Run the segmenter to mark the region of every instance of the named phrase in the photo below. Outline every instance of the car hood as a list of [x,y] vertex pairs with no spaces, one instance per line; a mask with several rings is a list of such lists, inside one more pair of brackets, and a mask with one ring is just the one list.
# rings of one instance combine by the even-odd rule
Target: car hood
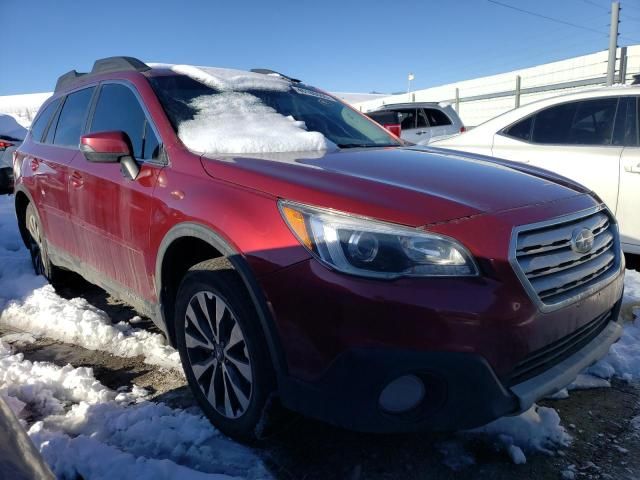
[[235,183],[279,197],[404,224],[417,226],[555,201],[585,193],[584,188],[540,169],[522,168],[515,164],[486,157],[425,147],[409,148],[374,148],[342,150],[335,152],[316,152],[241,156],[202,156],[202,163],[205,170],[211,177]]

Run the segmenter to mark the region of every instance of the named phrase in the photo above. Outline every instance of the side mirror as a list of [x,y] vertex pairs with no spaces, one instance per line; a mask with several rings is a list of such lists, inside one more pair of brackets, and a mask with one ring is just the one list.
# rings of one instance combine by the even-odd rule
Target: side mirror
[[133,157],[130,140],[127,134],[122,131],[108,131],[88,134],[81,137],[80,142],[80,149],[88,161],[100,163],[120,163],[122,172],[124,176],[132,180],[138,176],[139,172],[139,168]]

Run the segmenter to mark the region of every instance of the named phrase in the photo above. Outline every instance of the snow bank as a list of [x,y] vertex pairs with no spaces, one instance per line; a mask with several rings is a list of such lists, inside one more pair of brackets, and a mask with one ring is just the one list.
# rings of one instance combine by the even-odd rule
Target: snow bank
[[22,299],[9,301],[0,315],[0,325],[25,330],[33,334],[44,336],[67,343],[78,345],[91,350],[100,350],[122,357],[144,356],[147,363],[181,370],[180,361],[177,351],[167,345],[163,335],[131,327],[126,321],[113,325],[107,314],[88,303],[85,299],[79,298],[68,300],[61,298],[49,284],[32,291],[32,292]]
[[197,112],[193,119],[182,122],[178,127],[178,136],[189,149],[202,153],[225,154],[272,153],[335,150],[337,147],[320,133],[307,131],[304,122],[297,121],[292,117],[285,117],[272,108],[266,105],[257,97],[248,93],[247,90],[288,91],[290,87],[290,82],[276,75],[266,75],[234,70],[184,65],[171,66],[173,71],[186,75],[217,90],[219,94],[202,96],[195,99],[190,104]]
[[625,326],[622,338],[612,346],[607,356],[595,365],[586,371],[591,374],[601,378],[608,379],[615,377],[630,381],[640,381],[640,273],[627,269],[625,277],[625,287],[624,304],[637,305],[633,309],[635,320]]
[[174,349],[167,345],[164,336],[141,329],[134,328],[124,321],[113,325],[107,314],[80,298],[70,300],[62,299],[43,278],[34,275],[28,251],[23,246],[19,235],[13,210],[13,197],[3,196],[0,199],[0,325],[65,342],[78,345],[91,350],[102,350],[117,356],[125,357],[144,356],[147,363],[181,371],[179,355]]
[[40,107],[52,94],[52,92],[46,93],[39,93],[18,95],[0,96],[0,113],[12,115],[23,127],[29,127]]
[[507,450],[515,463],[524,463],[525,458],[523,451],[551,453],[559,447],[568,446],[571,442],[571,437],[561,424],[561,420],[556,409],[534,405],[527,411],[517,416],[511,417],[503,417],[472,432],[482,433],[497,437],[499,441]]
[[29,434],[58,478],[82,478],[101,479],[124,478],[213,478],[266,478],[268,475],[261,461],[252,451],[225,438],[203,416],[144,400],[145,390],[134,387],[131,392],[114,392],[97,381],[89,368],[60,367],[46,362],[32,362],[25,360],[21,354],[12,354],[10,347],[0,340],[0,394],[20,417],[38,421],[29,429]]

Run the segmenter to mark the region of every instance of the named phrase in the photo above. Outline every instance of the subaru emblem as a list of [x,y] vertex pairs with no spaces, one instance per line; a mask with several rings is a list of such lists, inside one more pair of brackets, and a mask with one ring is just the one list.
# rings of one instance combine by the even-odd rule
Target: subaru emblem
[[571,242],[571,246],[572,250],[578,253],[583,254],[587,253],[593,248],[594,240],[594,236],[591,230],[584,228],[579,228],[573,231]]

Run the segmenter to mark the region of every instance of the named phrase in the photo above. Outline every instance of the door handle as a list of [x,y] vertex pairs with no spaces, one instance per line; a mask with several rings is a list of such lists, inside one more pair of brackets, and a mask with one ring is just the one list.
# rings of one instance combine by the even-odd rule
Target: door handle
[[640,174],[640,163],[639,163],[635,165],[630,165],[628,164],[624,166],[626,172]]
[[416,135],[421,135],[427,133],[427,131],[420,131],[416,132]]
[[74,171],[71,176],[71,180],[70,181],[73,187],[78,188],[82,187],[84,183],[84,180],[82,176],[79,172],[75,171]]

